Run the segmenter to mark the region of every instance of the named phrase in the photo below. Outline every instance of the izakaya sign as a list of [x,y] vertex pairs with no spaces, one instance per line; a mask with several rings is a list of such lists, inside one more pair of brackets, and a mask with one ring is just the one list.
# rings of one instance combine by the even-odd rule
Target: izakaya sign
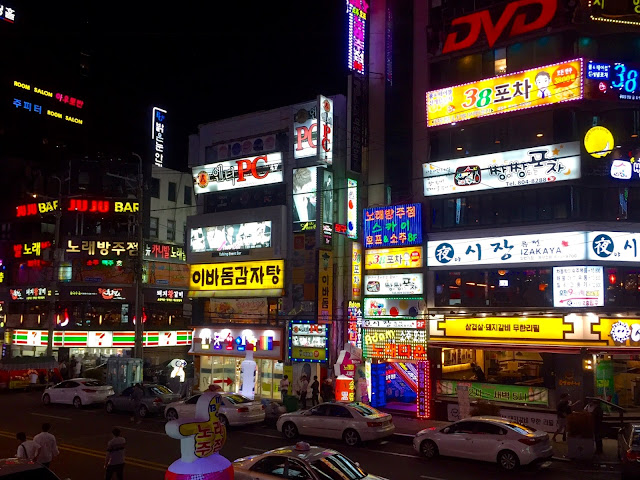
[[[472,47],[478,40],[481,30],[486,36],[488,46],[492,47],[501,38],[510,38],[541,29],[548,25],[554,17],[557,7],[557,0],[517,0],[507,4],[503,9],[501,15],[494,24],[489,10],[480,11],[454,19],[451,23],[451,29],[446,38],[442,53],[445,54]],[[535,18],[527,14],[533,11],[537,12]]]
[[583,62],[581,58],[503,75],[465,84],[430,91],[426,93],[427,127],[443,125],[499,114],[515,112],[521,110],[583,99]]
[[372,296],[377,295],[418,295],[423,293],[423,273],[407,273],[403,274],[381,275],[365,275],[365,293]]
[[421,203],[416,203],[363,209],[363,226],[364,248],[405,246],[422,244]]
[[283,182],[283,169],[282,156],[280,152],[249,158],[225,161],[191,168],[194,179],[194,193],[199,194],[251,187],[261,186]]
[[474,191],[550,183],[581,178],[580,145],[578,141],[569,143],[549,145],[479,156],[447,160],[423,164],[424,196],[435,196],[455,193],[462,194]]

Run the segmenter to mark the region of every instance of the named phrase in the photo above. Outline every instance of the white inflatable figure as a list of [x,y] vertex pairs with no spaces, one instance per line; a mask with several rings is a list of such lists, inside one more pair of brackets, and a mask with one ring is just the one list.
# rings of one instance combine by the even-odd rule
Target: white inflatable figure
[[196,404],[196,415],[194,419],[180,419],[168,422],[165,427],[166,433],[171,437],[181,441],[181,458],[172,463],[165,474],[165,480],[234,480],[233,466],[230,461],[218,453],[224,445],[226,438],[226,431],[218,416],[221,403],[220,395],[212,392],[208,392],[201,395]]
[[174,378],[179,377],[180,383],[184,383],[185,377],[184,367],[186,367],[187,363],[184,359],[173,359],[169,364],[173,369],[170,375],[170,378]]
[[253,351],[247,349],[245,360],[242,361],[241,366],[241,373],[242,385],[240,391],[242,395],[252,400],[255,398],[255,385],[256,367],[256,363],[253,359]]

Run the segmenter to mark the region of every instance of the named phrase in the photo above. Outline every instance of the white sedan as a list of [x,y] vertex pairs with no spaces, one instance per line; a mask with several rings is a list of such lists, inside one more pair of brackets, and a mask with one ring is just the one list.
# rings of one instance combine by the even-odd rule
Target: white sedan
[[71,404],[76,408],[95,403],[105,403],[107,397],[114,394],[113,387],[97,380],[88,378],[76,378],[61,382],[44,390],[42,397],[43,404],[48,405],[52,403]]
[[341,439],[349,446],[356,446],[362,441],[367,441],[379,439],[392,435],[395,430],[391,415],[380,412],[374,408],[362,403],[356,402],[346,404],[330,402],[318,405],[308,410],[284,414],[280,416],[277,422],[277,429],[289,440],[296,438],[299,434],[304,435]]
[[[265,408],[261,403],[252,401],[250,399],[239,394],[231,393],[220,393],[222,399],[219,417],[222,423],[226,426],[246,425],[249,424],[260,423],[265,420]],[[196,394],[186,399],[168,404],[165,409],[165,418],[170,421],[180,418],[192,418],[195,416],[196,404],[201,394]]]
[[420,431],[413,440],[414,449],[425,457],[430,459],[438,455],[466,458],[490,462],[497,462],[504,470],[512,470],[521,465],[525,465],[536,461],[550,458],[552,454],[552,448],[547,433],[515,423],[505,418],[485,416],[487,417],[473,417],[459,421],[440,429],[433,427]]

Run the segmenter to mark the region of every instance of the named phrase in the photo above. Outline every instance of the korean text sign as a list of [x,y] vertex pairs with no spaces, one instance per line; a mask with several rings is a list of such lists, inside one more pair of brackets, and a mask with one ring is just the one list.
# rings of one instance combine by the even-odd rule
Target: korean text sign
[[329,321],[332,319],[333,283],[333,252],[321,250],[318,253],[318,276],[317,315],[318,321]]
[[370,249],[365,252],[365,269],[388,269],[411,268],[421,268],[423,264],[423,246],[416,246],[414,247],[378,249]]
[[583,97],[583,59],[577,59],[486,79],[466,84],[426,92],[427,127],[439,126],[492,115],[507,113],[580,99]]
[[152,112],[151,137],[153,141],[154,161],[154,166],[163,167],[164,161],[163,157],[165,152],[165,147],[164,143],[165,139],[165,133],[166,117],[167,111],[158,107],[153,107]]
[[457,193],[462,194],[475,191],[549,183],[580,178],[580,142],[571,142],[564,144],[548,145],[485,155],[446,160],[423,164],[424,196],[433,196]]
[[[541,387],[533,387],[518,385],[508,385],[488,384],[473,382],[469,388],[469,397],[475,399],[481,399],[491,401],[498,401],[508,403],[524,403],[536,405],[548,405],[548,389]],[[437,380],[437,395],[457,396],[457,390],[458,382],[450,380]]]
[[372,296],[395,295],[417,295],[423,293],[423,273],[405,273],[403,274],[381,275],[365,275],[366,294]]
[[421,203],[409,204],[368,208],[363,210],[363,218],[364,228],[363,232],[365,249],[381,247],[398,247],[422,244]]
[[569,266],[565,267],[553,267],[553,289],[554,307],[589,307],[604,306],[604,275],[602,266]]
[[365,0],[346,0],[346,10],[348,18],[348,68],[353,71],[363,75],[365,74],[366,64],[366,34],[367,14],[369,6]]
[[640,84],[638,78],[638,73],[640,70],[640,64],[636,63],[614,62],[589,61],[586,66],[585,74],[586,90],[586,96],[589,98],[609,100],[614,101],[623,100],[640,101]]
[[420,360],[427,360],[427,330],[389,329],[363,328],[363,353],[366,358]]
[[587,232],[588,260],[626,262],[638,262],[639,257],[640,237],[640,233],[626,232],[601,232]]
[[244,290],[267,289],[279,289],[284,288],[284,260],[268,260],[266,261],[257,261],[209,264],[198,264],[190,266],[190,290]]

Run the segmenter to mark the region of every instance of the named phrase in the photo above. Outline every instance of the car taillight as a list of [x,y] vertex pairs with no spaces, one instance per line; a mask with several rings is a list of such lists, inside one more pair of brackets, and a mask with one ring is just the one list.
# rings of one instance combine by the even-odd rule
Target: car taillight
[[156,397],[153,401],[153,403],[162,403],[162,399],[160,397]]
[[530,446],[537,444],[540,441],[536,438],[532,438],[526,437],[527,438],[522,438],[518,439],[519,442]]
[[88,389],[82,389],[83,392],[90,393],[96,393],[97,391],[98,390]]
[[238,408],[237,411],[239,413],[244,413],[249,412],[249,408],[245,407],[240,407],[242,408]]
[[640,451],[629,449],[631,450],[627,450],[626,455],[627,460],[632,461],[640,461]]
[[380,423],[382,422],[367,422],[367,426],[370,427],[377,427],[382,426],[387,422]]

